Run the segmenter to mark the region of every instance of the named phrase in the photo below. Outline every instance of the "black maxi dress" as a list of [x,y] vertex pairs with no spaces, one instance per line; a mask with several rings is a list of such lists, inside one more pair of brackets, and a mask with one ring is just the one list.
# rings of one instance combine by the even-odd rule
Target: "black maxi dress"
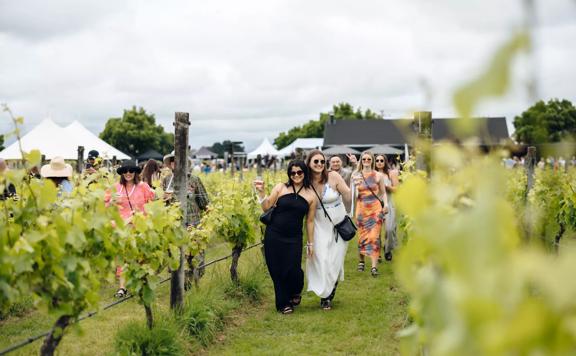
[[273,216],[272,223],[268,225],[265,232],[264,245],[266,263],[274,285],[276,309],[279,311],[290,305],[290,299],[296,295],[300,295],[304,284],[304,273],[301,267],[302,254],[303,226],[303,218],[307,214],[309,207],[308,201],[297,193],[301,190],[281,196],[277,201]]

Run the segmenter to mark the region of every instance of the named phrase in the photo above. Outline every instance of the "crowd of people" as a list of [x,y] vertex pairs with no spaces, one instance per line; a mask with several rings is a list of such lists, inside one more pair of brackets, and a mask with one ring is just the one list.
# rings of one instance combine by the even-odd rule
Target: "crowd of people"
[[266,227],[264,238],[265,259],[274,287],[276,309],[283,314],[291,314],[301,301],[305,275],[302,269],[303,233],[304,221],[306,230],[306,268],[307,290],[315,293],[320,299],[320,307],[325,310],[331,310],[339,281],[344,281],[344,262],[349,242],[339,237],[334,225],[344,219],[347,214],[354,216],[358,227],[358,272],[365,271],[365,257],[369,258],[371,263],[370,274],[374,277],[378,277],[378,265],[381,261],[382,233],[385,232],[384,255],[386,260],[392,261],[392,252],[396,244],[396,223],[392,197],[398,185],[398,171],[391,166],[384,155],[375,155],[368,151],[361,153],[359,162],[354,155],[347,155],[353,170],[344,167],[341,156],[330,157],[329,163],[321,150],[314,150],[308,153],[306,160],[292,160],[287,167],[287,183],[276,184],[268,195],[264,190],[265,183],[259,178],[253,182],[263,211],[274,208],[272,220]]

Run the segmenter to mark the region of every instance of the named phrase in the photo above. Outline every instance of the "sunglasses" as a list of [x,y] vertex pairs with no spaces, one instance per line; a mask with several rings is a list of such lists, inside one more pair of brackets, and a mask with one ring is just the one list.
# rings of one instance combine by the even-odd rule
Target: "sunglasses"
[[123,174],[129,173],[133,174],[137,172],[137,169],[133,168],[128,168]]
[[304,173],[304,171],[300,170],[296,171],[291,171],[290,174],[291,177],[298,176],[302,176]]
[[380,163],[384,163],[384,160],[382,159],[376,159],[376,161],[374,162]]
[[372,161],[372,158],[362,158],[362,161]]
[[314,164],[323,164],[321,165],[325,164],[325,160],[320,160],[316,159],[312,161]]

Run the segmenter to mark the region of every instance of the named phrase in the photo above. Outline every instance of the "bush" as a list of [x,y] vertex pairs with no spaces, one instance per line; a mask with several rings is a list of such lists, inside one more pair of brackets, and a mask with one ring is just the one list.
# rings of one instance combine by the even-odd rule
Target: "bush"
[[115,343],[117,354],[122,355],[180,355],[185,354],[185,347],[180,337],[177,325],[168,318],[162,318],[156,322],[152,330],[148,329],[144,322],[130,322],[120,329],[116,335],[115,339]]
[[244,299],[253,304],[260,302],[262,300],[263,292],[264,277],[263,274],[257,271],[252,271],[252,272],[240,277],[238,285],[230,281],[225,288],[225,292],[228,297],[241,300]]
[[182,314],[178,319],[188,333],[199,341],[201,345],[206,346],[213,340],[217,332],[223,329],[224,325],[224,320],[228,312],[235,306],[230,302],[222,299],[220,296],[207,293],[193,295],[188,298]]
[[23,297],[22,299],[9,305],[2,309],[0,309],[0,320],[5,320],[11,317],[21,317],[25,315],[29,311],[33,308],[33,301],[32,297]]

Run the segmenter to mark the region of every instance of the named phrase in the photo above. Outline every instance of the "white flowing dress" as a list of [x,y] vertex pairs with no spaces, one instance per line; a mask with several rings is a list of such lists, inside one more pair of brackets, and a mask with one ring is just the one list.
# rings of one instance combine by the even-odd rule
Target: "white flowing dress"
[[[306,260],[307,290],[313,292],[321,298],[327,298],[333,290],[338,279],[344,281],[344,261],[348,245],[339,235],[336,242],[336,233],[332,224],[325,214],[319,203],[318,205],[314,221],[314,243],[313,247],[314,251],[313,256]],[[330,217],[335,224],[341,222],[345,215],[346,211],[340,193],[334,190],[326,182],[321,195],[324,206]]]

